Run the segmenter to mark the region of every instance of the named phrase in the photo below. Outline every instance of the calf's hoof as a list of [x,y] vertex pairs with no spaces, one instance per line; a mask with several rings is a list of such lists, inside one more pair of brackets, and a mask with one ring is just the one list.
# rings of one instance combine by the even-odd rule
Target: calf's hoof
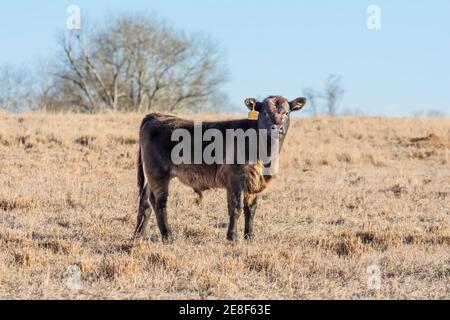
[[231,242],[237,242],[237,234],[234,232],[230,233],[228,233],[227,236],[227,240]]
[[133,238],[131,239],[137,240],[143,237],[144,235],[144,234],[143,230],[137,229],[136,229],[133,235]]
[[244,235],[244,239],[248,241],[251,241],[255,239],[255,235],[252,233],[250,234],[246,234]]
[[174,242],[174,238],[172,234],[173,233],[168,233],[162,236],[162,240],[164,244],[172,244]]

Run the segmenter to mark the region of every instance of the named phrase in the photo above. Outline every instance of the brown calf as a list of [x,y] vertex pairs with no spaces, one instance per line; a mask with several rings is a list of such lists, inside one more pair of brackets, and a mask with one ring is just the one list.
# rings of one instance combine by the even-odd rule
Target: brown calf
[[[253,229],[253,221],[257,207],[258,195],[267,188],[274,176],[263,172],[268,163],[263,164],[258,157],[255,162],[249,161],[248,151],[250,147],[247,140],[245,148],[246,152],[245,163],[231,163],[227,161],[211,164],[175,164],[172,158],[172,152],[178,142],[172,141],[172,134],[177,129],[182,129],[194,135],[194,122],[171,116],[156,113],[145,116],[140,129],[140,140],[137,177],[140,194],[140,200],[135,233],[136,237],[143,235],[151,213],[151,207],[155,212],[157,221],[163,240],[170,240],[173,236],[167,220],[167,203],[169,191],[169,183],[171,179],[177,177],[180,181],[189,186],[201,197],[203,191],[214,188],[223,188],[227,190],[227,197],[229,220],[227,239],[235,242],[237,238],[237,222],[240,215],[244,212],[245,220],[245,238],[250,239],[254,236]],[[248,119],[216,122],[206,122],[201,124],[203,132],[209,129],[214,129],[225,137],[227,130],[241,129],[245,131],[252,129],[259,131],[263,129],[269,132],[267,140],[270,140],[270,132],[276,132],[279,138],[280,149],[289,128],[291,112],[299,110],[306,104],[306,98],[299,98],[290,102],[281,96],[272,96],[260,102],[250,98],[245,101],[248,108],[259,112],[258,121],[252,121]],[[206,143],[202,142],[202,151],[206,147]],[[225,149],[224,158],[229,150]],[[195,148],[193,142],[191,148]]]

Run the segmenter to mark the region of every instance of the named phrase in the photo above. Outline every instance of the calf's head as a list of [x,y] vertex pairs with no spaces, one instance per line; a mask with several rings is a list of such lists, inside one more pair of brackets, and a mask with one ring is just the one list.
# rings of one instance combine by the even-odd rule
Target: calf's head
[[251,110],[255,110],[259,112],[258,123],[258,129],[266,129],[269,135],[275,133],[279,134],[280,139],[284,139],[284,138],[288,131],[290,123],[290,117],[291,113],[302,109],[306,105],[307,99],[302,97],[289,102],[288,100],[281,96],[271,96],[260,102],[255,99],[251,98],[245,100],[246,106]]

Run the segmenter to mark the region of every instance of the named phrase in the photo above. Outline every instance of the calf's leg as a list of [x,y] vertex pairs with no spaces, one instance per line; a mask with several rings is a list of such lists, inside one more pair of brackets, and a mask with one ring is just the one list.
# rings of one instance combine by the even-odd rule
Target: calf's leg
[[239,218],[243,211],[244,205],[244,200],[242,188],[236,185],[227,190],[228,209],[230,221],[228,227],[227,240],[232,241],[237,241],[237,225]]
[[134,237],[137,238],[143,236],[144,233],[148,223],[151,214],[150,199],[151,195],[152,197],[152,193],[148,187],[149,186],[145,186],[141,195],[140,195],[138,212],[137,219],[137,223],[136,228],[134,233]]
[[168,191],[168,187],[169,181],[165,180],[160,182],[157,188],[153,191],[154,195],[154,208],[158,226],[162,235],[163,241],[172,241],[172,232],[170,227],[168,223],[167,212]]
[[258,196],[256,195],[246,195],[244,199],[244,206],[245,224],[245,228],[244,235],[245,239],[249,240],[254,238],[253,225],[254,218],[256,211],[258,203]]

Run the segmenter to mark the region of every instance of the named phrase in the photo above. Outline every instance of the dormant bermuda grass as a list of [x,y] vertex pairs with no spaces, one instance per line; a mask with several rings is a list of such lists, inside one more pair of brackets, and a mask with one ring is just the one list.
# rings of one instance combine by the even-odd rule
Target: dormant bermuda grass
[[[379,299],[450,298],[450,120],[443,118],[322,117],[316,118],[294,118],[280,158],[280,176],[263,196],[255,219],[256,239],[250,242],[241,239],[234,245],[223,239],[227,226],[226,196],[224,191],[208,191],[202,205],[197,205],[195,192],[176,181],[172,182],[169,203],[169,218],[175,234],[174,243],[166,245],[161,242],[154,215],[150,220],[147,237],[139,241],[132,241],[137,209],[137,193],[135,168],[139,128],[143,114],[65,115],[20,115],[0,114],[0,298],[62,299],[66,298],[235,299],[301,299],[322,298]],[[198,115],[189,117],[199,120],[226,119],[230,116]],[[243,218],[238,226],[242,235]]]

